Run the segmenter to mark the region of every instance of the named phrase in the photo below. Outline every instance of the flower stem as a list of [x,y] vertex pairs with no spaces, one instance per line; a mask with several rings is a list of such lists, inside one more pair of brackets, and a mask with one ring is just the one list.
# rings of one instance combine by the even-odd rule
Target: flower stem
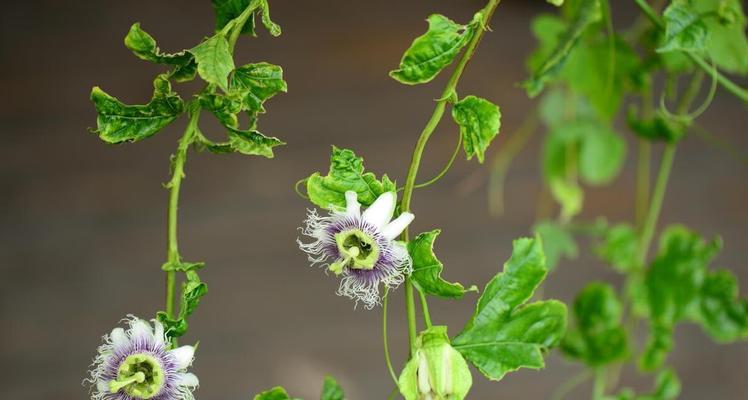
[[[488,4],[483,8],[483,18],[481,25],[469,42],[465,51],[456,66],[441,96],[436,105],[431,117],[422,131],[414,149],[404,189],[401,205],[402,212],[410,211],[410,205],[418,170],[425,147],[430,137],[438,125],[445,111],[447,102],[452,99],[458,82],[467,64],[472,57],[486,29],[487,24],[501,0],[489,0]],[[413,294],[413,284],[409,276],[405,278],[406,313],[407,311],[411,357],[414,351],[416,336],[416,321]],[[406,228],[401,236],[404,241],[408,242],[408,229]]]
[[662,158],[649,209],[642,228],[641,235],[637,251],[637,261],[639,266],[643,266],[646,262],[647,254],[652,240],[664,199],[667,184],[672,167],[673,162],[676,149],[676,143],[668,143],[663,153]]
[[[193,100],[189,105],[189,122],[182,137],[179,140],[176,154],[172,157],[172,177],[166,186],[169,190],[169,196],[167,220],[167,263],[180,263],[180,257],[178,249],[177,228],[178,206],[181,184],[184,174],[184,168],[187,158],[187,154],[189,147],[194,140],[200,113],[197,101]],[[169,318],[173,318],[175,314],[174,305],[174,298],[176,279],[176,271],[167,271],[166,284],[166,303],[165,312]]]

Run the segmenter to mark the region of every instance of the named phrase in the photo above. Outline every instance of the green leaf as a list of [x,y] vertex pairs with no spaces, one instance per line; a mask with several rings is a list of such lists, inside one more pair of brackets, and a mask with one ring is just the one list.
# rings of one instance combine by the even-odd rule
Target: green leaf
[[543,250],[546,257],[546,265],[549,271],[553,271],[562,257],[572,259],[578,257],[578,247],[572,234],[563,226],[552,221],[542,221],[535,225],[533,229],[534,233],[542,238]]
[[216,85],[225,91],[228,91],[228,76],[234,68],[234,64],[232,56],[229,50],[229,45],[225,36],[221,34],[216,34],[188,51],[194,56],[197,63],[197,71],[201,78],[207,82]]
[[320,400],[345,400],[345,396],[342,389],[334,378],[330,376],[326,376],[324,380],[322,391],[320,396]]
[[606,284],[594,282],[587,285],[577,296],[574,303],[574,314],[576,318],[576,327],[568,332],[561,344],[561,350],[570,357],[581,360],[592,367],[608,364],[625,358],[628,354],[627,338],[626,332],[621,323],[623,307],[613,288]]
[[733,274],[725,270],[719,270],[706,275],[701,289],[700,310],[698,319],[700,324],[713,340],[723,343],[726,343],[748,338],[748,299],[738,297],[738,282]]
[[581,187],[574,181],[568,181],[560,177],[554,177],[556,176],[548,178],[548,185],[552,196],[561,206],[561,219],[566,221],[570,220],[581,212],[583,205],[584,197],[584,193]]
[[625,141],[607,126],[598,122],[581,120],[557,126],[549,133],[544,152],[544,174],[550,181],[554,178],[563,178],[567,176],[569,167],[576,164],[579,173],[584,182],[593,185],[601,185],[609,182],[616,177],[622,168],[625,160]]
[[544,367],[543,351],[557,344],[563,336],[566,326],[566,306],[555,300],[535,302],[528,305],[521,305],[528,300],[547,274],[541,240],[525,238],[514,241],[513,255],[504,265],[504,270],[493,278],[487,285],[479,299],[475,313],[462,332],[454,338],[453,345],[489,379],[499,380],[507,373],[523,367],[537,369]]
[[380,182],[372,172],[364,172],[363,158],[358,156],[351,150],[338,148],[333,146],[330,162],[330,168],[327,175],[323,176],[318,172],[311,175],[307,180],[307,193],[311,202],[323,209],[333,209],[337,207],[345,207],[345,192],[349,190],[355,191],[358,195],[358,201],[365,206],[371,205],[383,192],[396,191],[396,185],[384,174]]
[[485,156],[485,152],[492,140],[496,137],[499,132],[501,115],[499,107],[487,100],[470,95],[466,97],[454,104],[452,111],[453,118],[460,128],[460,133],[463,139],[464,150],[469,161],[474,155],[478,157],[479,163],[483,163]]
[[255,396],[253,400],[295,400],[290,397],[284,388],[280,387],[276,387],[269,390],[263,392]]
[[448,298],[461,298],[465,292],[463,285],[456,283],[450,283],[441,278],[441,273],[443,269],[443,265],[435,256],[433,249],[435,239],[440,234],[441,230],[434,230],[419,235],[408,243],[407,247],[413,261],[413,271],[411,277],[415,284],[422,293]]
[[[582,35],[589,26],[602,20],[602,12],[600,0],[581,0],[576,13],[573,19],[562,33],[556,34],[549,32],[543,32],[539,37],[541,44],[540,48],[543,52],[533,56],[534,62],[532,76],[522,84],[530,97],[536,97],[543,89],[546,82],[553,80],[563,66],[567,58],[576,45]],[[534,21],[534,29],[536,33],[540,24],[547,25],[552,24],[555,31],[560,25],[546,17],[541,20]]]
[[622,39],[616,36],[581,41],[570,55],[559,74],[559,78],[563,80],[573,92],[583,95],[594,109],[599,117],[607,121],[614,119],[620,108],[625,92],[630,89],[637,89],[641,82],[641,62],[632,48]]
[[472,377],[468,366],[462,355],[451,346],[447,332],[447,326],[432,326],[419,334],[415,346],[415,352],[404,368],[398,380],[398,387],[405,400],[441,399],[462,400],[466,397],[472,384]]
[[634,228],[627,224],[618,224],[606,229],[602,242],[595,247],[595,251],[604,261],[612,266],[621,273],[628,273],[636,270],[640,268],[637,261],[638,236]]
[[745,32],[748,21],[744,13],[743,6],[740,0],[700,0],[693,2],[693,9],[698,13],[708,15],[716,13],[718,17],[707,17],[702,19],[709,33],[706,42],[706,52],[716,65],[727,72],[744,75],[748,74],[748,39]]
[[225,126],[236,128],[238,125],[238,119],[236,114],[240,112],[242,108],[242,101],[241,97],[237,95],[231,96],[226,96],[214,93],[205,93],[200,95],[199,99],[200,105],[202,108],[209,111]]
[[138,141],[151,136],[173,121],[184,112],[184,104],[177,94],[171,91],[171,86],[165,76],[159,75],[154,81],[154,93],[150,102],[144,105],[126,105],[97,87],[92,88],[91,99],[97,111],[97,127],[95,131],[101,139],[108,143],[117,143]]
[[286,144],[277,138],[266,136],[255,130],[242,130],[228,127],[229,144],[234,151],[247,155],[258,155],[270,158],[274,158],[273,148],[277,146]]
[[547,2],[554,5],[559,7],[563,5],[564,1],[565,0],[547,0]]
[[139,23],[135,23],[131,27],[124,40],[125,46],[133,52],[138,57],[143,60],[161,64],[183,66],[189,64],[192,60],[193,56],[185,51],[173,54],[162,53],[158,47],[154,38],[142,29]]
[[201,269],[205,266],[205,262],[199,262],[195,263],[185,262],[180,260],[176,262],[167,262],[162,265],[162,271],[177,271],[182,272],[195,271]]
[[281,35],[281,30],[280,26],[275,23],[271,20],[269,6],[267,0],[260,0],[261,6],[261,20],[266,29],[270,32],[271,35],[276,37]]
[[[216,18],[216,31],[220,31],[222,29],[231,21],[240,16],[253,0],[211,0]],[[255,36],[254,26],[255,28],[254,14],[247,21],[241,30],[241,33]]]
[[665,23],[665,43],[655,51],[662,53],[674,51],[697,52],[704,50],[708,33],[707,28],[700,16],[690,5],[690,2],[686,0],[674,0],[665,10],[663,15]]
[[287,85],[283,78],[282,67],[264,62],[261,63],[249,64],[237,68],[232,75],[229,87],[229,91],[241,94],[244,108],[256,113],[265,111],[263,105],[264,102],[278,93],[287,91]]
[[179,313],[176,318],[172,318],[164,312],[160,311],[157,314],[157,318],[165,327],[167,337],[171,338],[181,336],[185,334],[188,328],[187,319],[194,311],[198,306],[202,297],[207,293],[207,285],[201,281],[195,269],[202,267],[204,265],[196,266],[203,263],[192,264],[196,268],[189,268],[186,272],[186,279],[182,284],[180,307]]
[[658,368],[664,361],[667,354],[672,347],[672,333],[676,323],[682,320],[700,322],[705,319],[701,314],[701,295],[708,277],[707,267],[710,261],[721,247],[721,242],[717,240],[707,242],[695,233],[682,226],[676,225],[667,228],[661,235],[659,252],[647,272],[645,280],[650,318],[650,338],[640,362],[642,368],[648,370]]
[[482,20],[482,14],[478,13],[470,24],[466,25],[457,24],[445,16],[437,14],[430,15],[427,20],[429,24],[429,29],[425,34],[416,38],[404,54],[400,62],[399,68],[388,73],[392,78],[404,84],[419,84],[431,81],[440,71],[453,62],[456,56],[469,41]]
[[589,126],[581,142],[579,157],[579,173],[583,181],[591,185],[603,185],[608,183],[614,179],[620,172],[624,164],[626,151],[625,142],[620,136],[600,125],[596,126]]

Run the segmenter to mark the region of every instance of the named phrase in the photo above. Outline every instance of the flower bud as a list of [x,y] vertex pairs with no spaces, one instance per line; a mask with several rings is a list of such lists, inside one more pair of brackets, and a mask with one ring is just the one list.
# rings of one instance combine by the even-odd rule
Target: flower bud
[[408,362],[400,375],[398,384],[401,394],[408,400],[461,400],[465,398],[472,384],[472,377],[466,362],[460,353],[451,346],[447,332],[447,326],[434,326],[420,333],[417,339],[415,352],[413,356]]

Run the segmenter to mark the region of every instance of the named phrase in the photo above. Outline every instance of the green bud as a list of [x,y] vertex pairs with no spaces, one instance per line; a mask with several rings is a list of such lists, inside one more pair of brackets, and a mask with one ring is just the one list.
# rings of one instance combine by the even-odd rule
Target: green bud
[[400,375],[398,384],[401,394],[408,400],[461,400],[465,398],[472,384],[472,377],[466,362],[460,353],[451,346],[446,326],[434,326],[422,332],[417,338],[415,354],[408,362]]

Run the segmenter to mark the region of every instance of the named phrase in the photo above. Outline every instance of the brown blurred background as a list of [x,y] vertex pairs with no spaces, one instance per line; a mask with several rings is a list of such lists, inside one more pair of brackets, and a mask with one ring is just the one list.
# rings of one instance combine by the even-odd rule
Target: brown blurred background
[[[277,159],[190,153],[180,210],[180,242],[186,260],[208,263],[202,275],[211,290],[192,319],[187,341],[201,341],[194,369],[201,380],[200,399],[247,399],[262,389],[281,384],[298,397],[316,399],[324,374],[336,375],[351,399],[383,399],[392,389],[381,352],[381,310],[354,310],[352,302],[334,295],[338,280],[310,267],[295,243],[308,203],[294,194],[293,183],[314,171],[327,169],[330,145],[352,148],[365,157],[367,169],[402,179],[417,136],[443,86],[444,76],[428,86],[404,87],[387,76],[411,40],[427,28],[423,18],[435,11],[466,22],[483,3],[476,1],[277,1],[271,1],[273,17],[283,28],[283,36],[273,40],[263,30],[258,39],[241,38],[236,53],[237,63],[267,61],[283,65],[290,91],[273,99],[259,125],[263,132],[281,137],[290,144],[277,150]],[[107,146],[86,129],[95,125],[95,113],[87,95],[94,84],[129,103],[148,101],[152,77],[163,69],[134,58],[121,42],[131,23],[139,21],[166,52],[190,47],[213,30],[210,1],[45,1],[5,2],[0,19],[0,133],[0,398],[17,400],[84,399],[88,395],[80,384],[102,336],[129,312],[147,318],[163,306],[163,277],[159,268],[165,256],[165,215],[168,160],[185,120],[146,141],[118,146]],[[489,218],[484,184],[468,192],[457,190],[467,178],[482,184],[486,167],[460,160],[443,181],[414,195],[415,231],[444,228],[436,248],[448,279],[483,286],[509,255],[512,239],[529,233],[539,189],[538,135],[510,169],[504,218]],[[742,279],[743,292],[748,290],[745,264],[748,191],[748,167],[697,137],[687,138],[678,154],[661,222],[683,222],[708,236],[722,234],[726,246],[715,264],[732,268]],[[524,58],[534,45],[527,25],[534,14],[553,9],[540,0],[506,0],[459,86],[462,94],[475,93],[502,105],[503,133],[492,148],[494,152],[516,127],[532,104],[516,84],[525,77]],[[676,347],[670,359],[683,380],[683,399],[744,399],[748,389],[748,344],[715,345],[692,325],[677,330]],[[475,373],[472,399],[545,399],[580,368],[553,352],[544,371],[520,371],[495,384]],[[613,222],[633,216],[632,150],[624,173],[613,186],[588,190],[585,218],[607,215]],[[569,301],[587,280],[598,278],[620,283],[619,278],[588,255],[565,263],[548,279],[545,295]],[[747,151],[746,108],[722,91],[701,123],[738,150]],[[446,118],[430,143],[420,177],[431,177],[450,156],[456,127]],[[462,301],[431,301],[435,323],[449,324],[454,335],[471,315],[476,297],[470,294]],[[396,364],[403,360],[406,344],[402,290],[393,295],[390,323],[391,345]],[[631,22],[631,2],[613,2],[617,25]],[[627,369],[623,383],[646,390],[650,381]],[[583,386],[568,399],[589,399],[589,388]],[[206,124],[204,130],[217,134],[217,126]],[[186,97],[192,87],[177,87]]]

